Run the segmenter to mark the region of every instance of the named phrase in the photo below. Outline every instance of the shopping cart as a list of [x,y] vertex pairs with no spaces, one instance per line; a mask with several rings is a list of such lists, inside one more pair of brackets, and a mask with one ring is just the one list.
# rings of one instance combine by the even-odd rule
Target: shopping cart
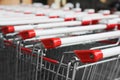
[[70,63],[71,65],[69,68],[69,73],[67,73],[68,75],[67,79],[63,79],[63,76],[58,74],[62,71],[61,70],[62,66],[65,66],[61,64],[60,68],[58,68],[58,70],[55,76],[55,79],[53,80],[97,80],[95,79],[100,80],[117,80],[117,79],[119,80],[120,75],[119,77],[120,72],[119,67],[120,66],[119,63],[119,58],[120,60],[119,56],[115,56],[117,57],[114,57],[100,61],[98,62],[86,64],[82,64],[80,60],[76,59],[78,60],[71,61],[67,64],[69,65]]
[[[119,75],[117,76],[119,73],[119,68],[115,67],[118,66],[119,56],[117,57],[113,57],[109,59],[90,64],[85,64],[81,61],[79,59],[80,58],[74,51],[73,53],[69,52],[77,49],[81,50],[82,49],[88,49],[95,46],[102,46],[107,44],[96,42],[97,41],[106,40],[119,38],[120,36],[120,31],[107,32],[106,30],[116,30],[117,28],[117,23],[119,20],[119,18],[117,22],[111,21],[107,21],[110,19],[117,18],[119,17],[114,15],[102,16],[94,16],[95,14],[90,16],[90,18],[83,18],[83,16],[77,17],[78,21],[72,21],[70,20],[77,20],[74,16],[66,18],[62,18],[50,19],[40,20],[40,18],[32,20],[25,20],[21,21],[17,20],[18,21],[5,22],[1,22],[0,25],[7,25],[5,28],[2,28],[3,32],[0,39],[1,47],[2,45],[5,54],[7,58],[7,63],[8,69],[6,73],[11,80],[80,80],[96,80],[97,78],[100,80],[106,80],[119,78]],[[40,28],[39,26],[40,25],[39,23],[48,23],[50,24],[43,24],[43,26],[49,25],[53,25],[48,27],[52,28],[55,27],[55,23],[49,23],[50,22],[61,22],[56,24],[58,25],[58,26],[66,24],[65,26],[73,25],[78,24],[76,25],[86,24],[84,25],[89,24],[94,23],[92,22],[98,23],[99,19],[104,19],[108,22],[104,24],[97,25],[93,25],[88,27],[81,27],[81,29],[77,27],[73,28],[74,27],[67,28],[69,27],[58,29],[38,30],[33,30],[21,31],[27,28],[28,29],[32,29],[30,28],[34,29],[35,27]],[[39,25],[30,25],[30,27],[27,25],[21,26],[23,28],[19,28],[20,26],[15,26],[19,24],[21,25],[26,24],[31,24],[35,24],[39,24]],[[108,68],[107,70],[105,64],[109,64],[106,66],[112,65],[112,68]],[[26,15],[26,10],[22,9],[25,13]],[[10,21],[8,20],[10,19],[6,20],[6,19],[2,21]],[[46,38],[50,38],[48,39],[43,39],[43,37]],[[71,21],[71,22],[63,22],[65,21]],[[10,9],[11,10],[13,8],[8,8],[8,10]],[[15,25],[13,26],[8,26],[8,25]],[[93,30],[99,30],[95,32]],[[101,33],[105,31],[107,33]],[[30,12],[28,11],[27,15]],[[83,31],[84,32],[79,32],[79,31]],[[12,34],[7,34],[7,33],[11,33]],[[25,39],[29,39],[30,40],[25,40]],[[53,16],[51,17],[55,17],[57,16]],[[104,72],[105,74],[101,73]],[[30,8],[25,8],[28,9]],[[84,22],[79,22],[82,21]],[[3,31],[6,30],[8,31]],[[32,37],[31,35],[32,32]],[[58,37],[60,38],[55,38]]]
[[[76,54],[73,54],[73,52],[65,52],[62,54],[62,58],[60,58],[60,60],[53,59],[45,57],[44,58],[41,54],[42,52],[39,53],[35,51],[36,52],[30,53],[34,50],[29,50],[31,49],[21,47],[20,50],[21,50],[20,54],[19,59],[20,60],[18,70],[20,70],[21,77],[18,78],[25,80],[30,79],[32,78],[33,80],[37,78],[37,79],[46,80],[78,80],[96,80],[98,78],[100,80],[111,80],[115,78],[115,77],[119,77],[118,72],[119,74],[119,67],[118,69],[119,63],[119,55],[117,58],[117,56],[106,59],[95,63],[85,64],[79,60],[80,59],[76,57],[77,52]],[[66,57],[67,57],[67,59],[63,58]],[[62,61],[65,60],[65,62]],[[72,56],[70,55],[72,54]],[[80,49],[80,46],[79,47]],[[70,57],[71,56],[71,59]],[[110,66],[112,67],[109,67]],[[114,71],[116,72],[113,72]]]
[[[84,42],[80,41],[81,43],[78,44],[78,43],[75,45],[71,44],[63,47],[51,49],[46,51],[46,49],[44,49],[44,47],[49,48],[45,46],[43,46],[43,44],[45,45],[44,41],[46,41],[44,38],[42,41],[43,43],[41,44],[39,40],[39,42],[35,42],[37,43],[31,47],[25,48],[22,47],[24,46],[19,46],[17,61],[19,62],[16,68],[17,68],[17,78],[20,79],[26,80],[29,79],[40,79],[45,80],[50,79],[54,80],[54,78],[60,80],[67,80],[72,79],[74,80],[74,75],[75,77],[77,75],[73,73],[75,72],[73,71],[77,68],[76,65],[76,61],[72,60],[75,55],[76,54],[68,55],[70,54],[65,54],[65,57],[63,61],[63,53],[67,51],[75,50],[76,49],[87,49],[94,46],[104,45],[99,43],[94,43],[85,45],[84,46]],[[98,40],[96,41],[102,40],[102,38],[106,39],[111,38],[115,38],[119,37],[119,31],[114,31],[111,33],[112,32],[104,33],[98,33],[103,36],[96,39]],[[89,39],[88,42],[94,40],[93,38],[97,38],[93,37],[91,38],[93,39]],[[83,76],[83,74],[81,71],[81,77],[79,77],[81,80]],[[82,66],[83,64],[82,62],[79,62],[80,65],[77,66]],[[110,34],[115,34],[112,36],[108,34]],[[99,35],[93,34],[97,36]],[[83,45],[79,45],[82,43]],[[64,42],[62,45],[65,44]],[[80,69],[82,70],[85,68]],[[83,80],[87,80],[85,79],[83,79]],[[74,38],[75,39],[76,35]],[[70,38],[72,39],[71,36]],[[43,58],[46,57],[48,58]],[[77,63],[78,65],[78,61]],[[57,73],[57,77],[56,75]],[[71,76],[72,74],[73,76]],[[30,43],[29,44],[30,46]]]
[[[65,52],[66,55],[66,53],[68,54],[75,53],[75,55],[78,56],[74,58],[77,60],[73,61],[77,66],[75,67],[75,71],[73,72],[75,72],[72,77],[73,80],[97,80],[95,79],[102,80],[119,80],[120,78],[119,79],[120,75],[120,69],[119,65],[120,67],[119,62],[120,57],[119,53],[120,55],[119,48],[120,48],[117,44],[118,44],[117,42],[116,46],[114,45],[111,46],[113,46],[115,46],[111,48],[107,48],[107,47],[109,47],[112,45],[107,46],[105,47],[105,46],[91,48],[91,50],[75,50],[72,52]],[[60,68],[61,67],[59,67],[55,77],[55,80],[57,79],[59,80],[58,76],[59,77],[61,77],[57,74],[59,74]],[[82,61],[82,63],[88,63],[86,64],[80,65]],[[106,48],[101,50],[100,49],[100,48]],[[61,66],[63,66],[62,64],[61,62]],[[100,60],[102,61],[97,61]],[[101,60],[102,59],[104,60]]]
[[[110,80],[119,79],[120,75],[119,77],[120,72],[119,67],[119,47],[115,47],[114,49],[114,47],[110,49],[109,48],[103,51],[105,56],[106,55],[108,54],[109,56],[106,57],[111,57],[103,60],[101,60],[102,56],[103,55],[98,55],[101,53],[98,50],[95,50],[95,54],[94,51],[86,51],[88,50],[84,51],[80,50],[81,55],[80,53],[79,55],[79,49],[77,53],[77,50],[73,51],[75,52],[65,52],[62,54],[62,56],[59,61],[60,61],[59,65],[57,69],[57,72],[55,73],[53,71],[53,75],[55,74],[55,76],[53,80],[97,80],[95,79],[102,80]],[[57,56],[54,57],[60,56],[58,57],[60,57],[62,51],[60,52],[56,51],[56,53],[53,51],[51,51],[51,53],[55,53],[56,54],[57,52]],[[107,48],[109,46],[109,47],[113,46],[117,46],[118,44],[118,43],[114,45],[112,45],[103,46],[100,48]],[[48,72],[45,70],[47,73],[51,73],[50,74],[49,76],[47,75],[48,78],[51,75],[52,75],[52,71]],[[97,60],[97,59],[102,61],[100,61],[95,63],[91,63],[96,61],[93,60]],[[48,70],[50,69],[51,71],[51,67],[49,64]],[[68,53],[70,56],[71,54],[72,53],[72,57],[69,56],[68,57]],[[87,48],[88,46],[90,47],[87,43]],[[43,80],[48,80],[44,78]],[[83,64],[83,63],[87,63],[88,64]],[[81,50],[80,46],[79,44],[79,47]],[[84,45],[84,49],[86,48]],[[96,49],[98,48],[99,47],[95,48]],[[74,55],[73,53],[74,53],[76,54]],[[55,59],[58,60],[58,58]],[[116,53],[114,54],[111,53]],[[73,57],[74,57],[74,59],[72,58]],[[97,45],[96,43],[95,45]],[[65,65],[66,63],[66,67]],[[93,45],[92,46],[93,48]],[[68,58],[65,58],[66,57]]]

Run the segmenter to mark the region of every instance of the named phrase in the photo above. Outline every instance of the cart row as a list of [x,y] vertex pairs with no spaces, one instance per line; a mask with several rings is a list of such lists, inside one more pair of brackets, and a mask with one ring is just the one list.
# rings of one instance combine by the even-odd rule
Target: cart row
[[[119,42],[120,40],[120,30],[119,32],[120,27],[119,23],[120,23],[119,14],[110,14],[108,10],[105,11],[101,11],[97,13],[89,13],[89,9],[83,12],[76,12],[72,10],[70,10],[66,11],[61,9],[57,10],[49,8],[41,7],[42,8],[31,6],[24,6],[18,5],[20,6],[0,6],[0,17],[1,23],[0,21],[1,31],[0,36],[1,52],[0,53],[5,55],[6,57],[6,63],[8,68],[6,72],[7,75],[10,80],[97,80],[119,80],[120,76],[120,67],[119,62],[120,56],[119,58],[120,50]],[[43,15],[36,16],[34,12],[37,12],[38,10],[40,14],[43,13],[45,14]],[[26,14],[24,11],[28,10],[32,12],[30,12]],[[106,13],[106,11],[109,13],[104,15],[104,12]],[[20,10],[16,12],[16,10]],[[50,16],[52,13],[52,17]]]

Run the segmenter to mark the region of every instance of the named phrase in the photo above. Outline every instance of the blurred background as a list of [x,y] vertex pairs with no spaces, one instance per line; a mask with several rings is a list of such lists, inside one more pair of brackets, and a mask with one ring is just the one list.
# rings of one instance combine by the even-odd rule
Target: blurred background
[[0,0],[0,4],[9,5],[22,4],[20,3],[25,4],[40,3],[42,3],[46,5],[52,5],[53,3],[57,3],[58,7],[60,4],[60,7],[64,6],[67,2],[68,4],[68,2],[73,4],[74,6],[74,8],[76,3],[80,3],[80,7],[83,9],[89,8],[93,8],[97,10],[104,9],[114,9],[112,8],[116,9],[115,8],[119,10],[119,5],[120,7],[119,3],[120,5],[120,0]]
[[118,10],[120,10],[120,0],[0,0],[0,4],[8,5],[23,4],[28,4],[37,3],[41,3],[47,5],[52,5],[54,3],[59,7],[61,7],[65,5],[67,3],[72,3],[74,6],[75,8],[76,3],[80,3],[80,7],[83,9],[90,8],[94,8],[96,11],[102,9]]

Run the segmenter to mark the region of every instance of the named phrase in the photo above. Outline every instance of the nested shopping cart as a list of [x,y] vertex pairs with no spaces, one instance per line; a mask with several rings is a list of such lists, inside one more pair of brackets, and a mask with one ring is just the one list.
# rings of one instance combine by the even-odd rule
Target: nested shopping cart
[[[40,68],[38,67],[39,64],[38,63],[39,60],[38,60],[39,58],[34,58],[35,60],[33,60],[34,62],[33,64],[36,63],[37,65],[36,65],[33,67],[34,69],[28,68],[28,65],[32,66],[32,63],[26,63],[26,62],[24,62],[24,59],[26,61],[26,58],[30,58],[31,59],[31,57],[34,57],[29,55],[29,57],[21,54],[23,52],[21,52],[21,49],[19,49],[19,47],[17,47],[18,45],[17,45],[17,38],[15,37],[15,38],[13,38],[14,35],[12,37],[12,43],[8,41],[3,41],[6,42],[8,44],[8,47],[6,48],[8,50],[9,49],[8,54],[9,54],[8,57],[12,56],[11,54],[13,54],[13,56],[16,56],[17,57],[17,60],[13,60],[12,57],[11,58],[9,58],[10,60],[9,60],[11,62],[11,60],[15,61],[14,63],[17,64],[15,68],[17,69],[13,70],[14,71],[13,73],[15,77],[15,79],[19,79],[20,78],[21,79],[22,78],[22,79],[27,79],[30,78],[31,79],[31,77],[32,77],[33,79],[37,79],[36,75],[38,76],[37,74],[39,73],[41,73],[40,71],[38,71],[38,69],[37,70],[35,70],[37,66],[38,68]],[[100,29],[103,30],[103,29],[109,29],[109,27],[107,25],[92,25],[92,26],[80,27],[80,30],[79,27],[75,27],[75,28],[64,28],[65,30],[62,29],[51,29],[51,30],[43,30],[43,31],[41,31],[41,33],[39,32],[39,30],[38,31],[36,30],[36,31],[32,30],[33,31],[35,32],[35,34],[37,33],[38,34],[32,37],[36,37],[36,36],[45,36],[45,35],[49,35],[50,33],[51,35],[55,35],[55,34],[63,34],[63,33],[66,33],[66,29],[68,32],[67,33],[73,32],[74,31],[77,32],[77,31],[86,31],[89,32],[89,30],[100,30]],[[30,37],[29,36],[28,34],[30,31],[28,30],[28,31],[23,31],[23,32],[18,33],[20,34],[20,36],[22,37],[22,39],[32,38]],[[32,73],[35,73],[36,72],[36,74],[34,74],[35,76],[33,76],[33,77],[32,76],[27,76],[28,71],[32,72]],[[112,24],[112,29],[116,27],[116,25],[113,26]],[[54,33],[51,34],[51,31],[55,31]],[[10,52],[10,50],[12,50],[13,49],[13,52]],[[30,43],[26,43],[30,45]],[[38,49],[38,51],[42,49]],[[12,44],[12,45],[9,45],[9,44]],[[32,46],[35,44],[32,44]],[[45,59],[48,59],[48,58],[45,58]],[[54,58],[51,58],[51,59],[54,59]],[[55,30],[57,30],[57,32]],[[81,34],[80,32],[79,34]],[[27,37],[26,35],[28,35]],[[57,35],[58,37],[59,35]],[[28,61],[29,59],[27,59]],[[33,43],[34,41],[32,42]],[[26,51],[23,51],[26,52]],[[58,59],[57,60],[59,61]],[[27,70],[30,69],[30,70]],[[33,70],[33,71],[30,71]],[[103,26],[101,27],[101,26]],[[94,27],[92,28],[92,27]],[[111,28],[110,29],[111,30]],[[27,34],[25,35],[25,34]],[[63,51],[65,50],[65,49]],[[9,55],[11,55],[9,56]],[[21,60],[23,60],[21,61]],[[32,32],[33,33],[33,32]],[[47,32],[47,33],[46,33]],[[39,33],[39,34],[38,33]],[[11,34],[12,35],[12,34]],[[7,36],[6,36],[7,37]],[[8,36],[9,37],[9,36]],[[50,36],[49,36],[50,37]],[[40,38],[39,38],[40,39]],[[28,46],[29,47],[29,46]],[[54,51],[53,51],[54,52]],[[55,55],[54,55],[55,56]],[[57,58],[57,57],[56,57]],[[53,60],[52,60],[53,61]],[[11,72],[11,71],[10,71]],[[26,75],[25,75],[26,74]],[[49,78],[48,79],[49,79]]]
[[[59,48],[57,44],[57,46],[60,51],[53,51],[56,49],[51,50],[46,54],[48,55],[52,53],[55,55],[56,55],[55,58],[53,56],[49,56],[53,59],[61,61],[60,62],[56,73],[53,73],[55,75],[54,80],[86,80],[97,80],[95,79],[102,80],[112,80],[116,79],[120,77],[119,74],[119,46],[117,47],[115,47],[101,50],[103,51],[103,54],[100,50],[96,50],[97,48],[105,48],[113,46],[117,46],[116,44],[114,45],[106,45],[99,44],[99,46],[103,46],[101,47],[92,48],[95,50],[90,50],[86,51],[84,50],[76,50],[72,52],[68,52],[70,49],[68,51],[64,52],[65,50],[65,46],[72,45],[74,44],[68,44],[69,42],[67,41],[70,41],[71,42],[75,40],[75,38],[74,36],[74,40],[72,40],[72,38],[68,38],[71,40],[68,40],[64,42],[64,39],[61,39],[62,44],[60,46],[62,47],[63,44],[64,50],[62,55],[62,50],[62,48]],[[55,45],[56,43],[59,44],[59,40],[53,39],[49,39],[47,40],[43,40],[43,43],[48,46],[45,46],[50,49],[51,48],[56,47]],[[83,44],[87,41],[90,42],[101,38],[92,37],[92,41],[90,37],[88,38],[84,36],[85,38],[80,38],[81,40],[83,39]],[[48,76],[46,73],[47,77],[51,76],[52,74],[52,71],[48,72],[45,69],[45,71],[51,75]],[[61,57],[59,60],[57,56],[59,56],[59,58],[61,54],[62,56]],[[72,46],[71,50],[72,49],[77,46]],[[100,59],[106,58],[107,56],[107,59],[103,60]],[[87,44],[87,48],[89,45],[89,49],[90,48],[89,44]],[[95,46],[98,44],[94,43],[94,46]],[[49,66],[49,70],[51,68],[50,64]],[[96,61],[100,60],[102,60],[99,62],[97,62]],[[79,48],[81,49],[80,45],[79,44]],[[80,44],[82,41],[78,42]],[[86,64],[81,64],[83,63],[88,63]],[[72,54],[72,57],[69,56]],[[46,80],[44,77],[43,80]],[[84,45],[84,49],[86,48]],[[96,62],[96,63],[91,63],[94,62]],[[104,37],[102,35],[100,36]],[[104,36],[108,37],[105,35],[104,35]],[[76,38],[77,40],[78,38],[78,37]],[[91,46],[92,47],[93,47],[93,45]],[[104,33],[100,33],[102,34]],[[97,35],[96,33],[95,35]],[[83,45],[81,46],[83,47]],[[74,53],[76,54],[73,54]],[[91,64],[88,64],[89,63]],[[44,66],[43,67],[44,69]]]
[[[41,44],[39,40],[39,42],[37,42],[37,44],[32,47],[27,48],[19,46],[18,57],[18,61],[20,61],[18,65],[18,71],[17,75],[18,75],[20,79],[26,79],[24,80],[31,79],[35,80],[33,79],[50,80],[48,79],[54,80],[58,79],[59,80],[75,80],[81,79],[85,80],[94,79],[95,80],[97,78],[91,78],[92,75],[89,74],[93,73],[90,71],[93,71],[91,67],[95,65],[93,64],[97,64],[97,63],[89,64],[82,64],[85,63],[80,61],[78,56],[77,55],[78,59],[76,58],[77,53],[76,52],[76,51],[74,52],[75,54],[68,54],[72,52],[69,52],[69,51],[77,49],[89,49],[91,45],[91,47],[96,46],[101,46],[102,44],[103,48],[104,48],[103,44],[97,43],[92,43],[90,42],[100,41],[106,39],[110,39],[119,38],[119,31],[115,31],[111,32],[108,32],[104,33],[94,34],[82,36],[77,36],[66,38],[65,38],[57,39],[59,38],[43,39]],[[98,76],[100,79],[98,80],[102,80],[101,75],[103,74],[98,72],[99,73]],[[116,63],[113,61],[114,62],[110,61],[113,59],[111,57],[109,61],[108,59],[105,63],[108,61],[109,64],[109,62]],[[98,61],[98,69],[100,67],[101,67],[99,63]],[[116,44],[114,45],[109,45],[109,47],[113,46],[117,45]],[[62,44],[60,46],[60,39]],[[83,44],[88,43],[90,44],[85,45]],[[103,64],[104,64],[104,62],[104,61],[100,63]],[[117,59],[115,58],[114,60],[116,61]],[[81,68],[77,69],[79,68],[77,67],[83,67]],[[88,70],[85,69],[89,68],[88,69]],[[78,71],[75,70],[78,69]],[[114,35],[109,35],[112,34]],[[66,41],[67,38],[67,43]],[[45,50],[48,49],[47,51]],[[88,74],[86,73],[89,72]],[[106,66],[102,66],[104,67]],[[111,69],[113,69],[112,67]],[[83,38],[84,37],[86,38]],[[72,40],[73,39],[75,40]],[[30,43],[29,44],[30,46]],[[72,43],[74,44],[71,44]],[[80,45],[81,44],[83,45]],[[105,78],[106,80],[106,77]]]
[[[34,29],[35,27],[40,28],[41,24],[36,26],[37,25],[30,25],[18,26],[9,26],[2,28],[3,34],[5,34],[6,35],[1,35],[1,39],[2,47],[6,47],[3,49],[6,51],[6,55],[8,59],[8,65],[9,69],[7,73],[9,75],[8,77],[12,80],[58,80],[76,80],[81,79],[85,80],[96,79],[95,77],[92,78],[91,71],[93,71],[90,67],[95,65],[93,64],[85,65],[78,59],[83,59],[77,55],[76,50],[74,53],[76,54],[69,54],[70,52],[68,51],[72,51],[78,49],[87,49],[94,46],[104,45],[105,44],[97,43],[92,43],[90,42],[102,41],[100,40],[119,38],[119,31],[115,31],[106,33],[93,34],[93,30],[100,30],[100,31],[97,32],[102,32],[101,30],[116,30],[117,28],[117,23],[113,21],[109,22],[108,20],[105,21],[108,21],[107,25],[105,24],[98,25],[86,26],[79,28],[80,27],[71,28],[73,27],[68,28],[68,27],[61,29],[40,30],[31,30],[23,31],[22,30],[30,29]],[[33,24],[43,23],[54,22],[62,22],[60,23],[55,23],[43,24],[43,26],[52,25],[48,27],[52,28],[56,25],[61,26],[66,25],[64,26],[87,24],[91,24],[91,21],[98,23],[99,19],[109,19],[115,18],[119,17],[114,15],[112,16],[97,16],[91,15],[91,17],[89,18],[82,18],[83,16],[77,17],[79,18],[77,19],[81,21],[71,21],[72,20],[76,20],[76,18],[75,17],[65,18],[49,19],[45,17],[41,18],[34,18],[34,20],[25,20],[21,21],[17,20],[18,21],[5,22],[1,22],[0,25],[12,25]],[[85,33],[91,33],[91,34],[92,35],[78,36],[82,34],[87,34]],[[102,74],[98,72],[98,76],[100,80],[102,80],[101,76]],[[34,39],[30,39],[29,41],[24,39],[32,38],[35,37]],[[83,66],[88,66],[86,67],[90,70],[87,71],[86,69],[87,68]],[[106,75],[104,79],[108,79]],[[63,22],[65,21],[70,21],[72,22]],[[49,38],[51,39],[42,39],[44,38]],[[2,20],[5,21],[9,21],[9,19],[7,20]],[[86,45],[85,43],[91,43]],[[108,60],[109,63],[112,60]],[[96,36],[100,36],[96,38],[95,39]],[[98,68],[100,67],[98,63]],[[7,34],[7,33],[11,33],[12,34]],[[56,37],[54,38],[50,38],[51,37]],[[88,75],[87,73],[88,71],[89,71]],[[104,64],[103,62],[100,63]],[[22,31],[22,32],[18,32],[20,31]],[[113,77],[109,78],[112,79],[112,78]],[[43,19],[45,20],[40,20]],[[77,36],[76,34],[77,31]],[[110,35],[113,34],[112,36]],[[60,38],[55,38],[58,37]],[[13,64],[12,66],[10,65]],[[78,68],[81,67],[83,68]],[[111,70],[113,69],[108,69]]]

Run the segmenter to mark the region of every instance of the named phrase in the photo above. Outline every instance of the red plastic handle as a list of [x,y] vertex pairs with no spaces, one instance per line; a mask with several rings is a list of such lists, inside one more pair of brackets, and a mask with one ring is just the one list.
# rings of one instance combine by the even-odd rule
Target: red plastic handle
[[24,12],[24,14],[33,14],[30,12]]
[[99,19],[95,19],[97,20],[93,20],[92,19],[91,24],[98,24],[99,23]]
[[90,25],[91,24],[91,20],[85,20],[87,21],[82,21],[82,25]]
[[14,26],[4,26],[6,27],[2,27],[1,30],[3,34],[13,33],[14,31]]
[[103,52],[102,54],[101,50],[75,50],[74,52],[76,55],[81,61],[81,62],[86,63],[90,63],[98,61],[102,59],[103,59]]
[[77,19],[74,17],[70,18],[65,18],[64,21],[75,21]]
[[37,16],[45,16],[45,14],[34,14]]
[[49,16],[49,18],[59,18],[59,16]]
[[46,39],[42,39],[41,41],[43,44],[45,48],[50,49],[55,48],[61,45],[61,41],[60,38],[50,38]]
[[116,29],[114,28],[118,25],[116,24],[107,24],[107,26],[106,30],[111,30]]
[[19,34],[23,40],[35,37],[36,35],[34,30],[27,30],[19,32]]

